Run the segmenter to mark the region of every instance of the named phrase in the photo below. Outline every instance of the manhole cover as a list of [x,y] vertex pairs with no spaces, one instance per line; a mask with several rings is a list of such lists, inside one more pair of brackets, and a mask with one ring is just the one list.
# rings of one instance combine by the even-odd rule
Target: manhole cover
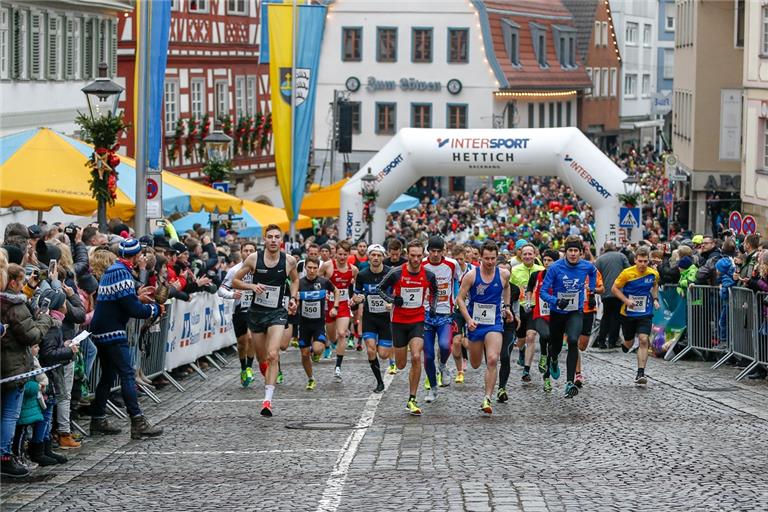
[[354,429],[358,428],[354,424],[338,422],[308,422],[304,423],[288,423],[285,427],[289,429],[312,430],[339,430]]
[[693,388],[699,391],[710,392],[723,392],[738,391],[740,388],[734,386],[716,387],[706,386],[694,384]]

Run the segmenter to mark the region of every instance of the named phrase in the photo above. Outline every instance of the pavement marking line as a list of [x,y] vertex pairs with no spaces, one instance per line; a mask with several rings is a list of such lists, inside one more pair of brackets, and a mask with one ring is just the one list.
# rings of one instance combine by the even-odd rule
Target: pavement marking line
[[349,469],[358,449],[359,445],[372,423],[378,406],[384,394],[395,376],[388,374],[384,376],[385,390],[381,393],[371,393],[368,397],[362,413],[354,431],[347,438],[340,452],[333,469],[325,485],[325,489],[315,512],[336,512],[340,504],[343,488],[346,481]]
[[340,451],[337,449],[311,449],[285,450],[276,449],[272,450],[249,451],[235,450],[211,451],[122,451],[113,452],[119,455],[165,455],[169,456],[174,455],[248,455],[275,454],[308,453],[334,453]]
[[[277,398],[272,400],[272,402],[277,403],[292,401],[309,401],[313,402],[324,401],[367,401],[369,398]],[[264,398],[258,398],[254,399],[222,399],[218,400],[202,399],[193,401],[196,403],[228,403],[251,402],[262,402]]]

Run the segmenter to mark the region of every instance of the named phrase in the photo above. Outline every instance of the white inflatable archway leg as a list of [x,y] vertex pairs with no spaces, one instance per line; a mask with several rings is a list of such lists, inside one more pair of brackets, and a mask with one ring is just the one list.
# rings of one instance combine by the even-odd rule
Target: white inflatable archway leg
[[[342,187],[339,221],[339,237],[356,240],[362,236],[366,228],[362,218],[361,178],[369,168],[377,178],[378,195],[373,226],[373,240],[379,242],[385,238],[386,208],[421,177],[506,176],[556,176],[569,185],[577,195],[589,203],[595,211],[596,243],[601,247],[607,240],[619,242],[619,202],[617,196],[624,191],[623,181],[627,175],[603,153],[577,128],[507,129],[477,129],[465,130],[404,128],[394,137]],[[634,234],[638,235],[642,230],[636,229]]]

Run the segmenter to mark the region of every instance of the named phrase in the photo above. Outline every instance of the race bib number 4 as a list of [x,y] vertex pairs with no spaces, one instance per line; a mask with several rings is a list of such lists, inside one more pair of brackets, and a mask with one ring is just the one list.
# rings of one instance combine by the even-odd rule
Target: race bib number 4
[[568,301],[568,305],[562,310],[569,312],[578,310],[578,306],[579,292],[561,292],[557,294],[558,301],[564,299]]
[[628,298],[632,304],[631,306],[627,306],[626,311],[636,313],[645,313],[647,309],[647,296],[641,296],[629,295]]
[[476,323],[483,325],[492,325],[496,323],[496,304],[488,304],[476,303],[473,305],[472,318]]
[[416,288],[401,288],[400,292],[403,299],[403,308],[413,309],[414,308],[420,308],[423,304],[424,290],[420,287]]
[[302,301],[302,309],[301,311],[302,317],[310,319],[319,319],[321,316],[321,303],[318,301]]
[[371,313],[386,313],[387,309],[385,300],[379,296],[373,295],[367,295],[368,308]]
[[279,303],[280,297],[281,287],[277,286],[263,285],[264,291],[260,294],[254,293],[253,302],[257,305],[268,308],[277,308]]

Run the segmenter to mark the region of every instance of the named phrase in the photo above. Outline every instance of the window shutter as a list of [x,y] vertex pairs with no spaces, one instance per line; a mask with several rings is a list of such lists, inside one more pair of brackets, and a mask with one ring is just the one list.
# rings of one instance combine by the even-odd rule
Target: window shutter
[[83,78],[87,80],[93,78],[93,71],[94,67],[93,63],[94,57],[94,28],[95,24],[93,19],[85,19],[83,24],[84,32],[83,42],[84,46],[83,71]]
[[76,50],[74,47],[74,26],[75,20],[68,16],[65,20],[65,35],[64,78],[67,79],[74,79],[74,53]]
[[109,20],[110,28],[109,51],[110,75],[113,77],[117,76],[117,49],[118,45],[117,24],[116,20]]
[[60,20],[58,16],[49,14],[47,24],[48,29],[47,34],[48,45],[47,50],[48,62],[47,77],[52,80],[56,80],[60,78],[59,74],[60,66],[60,38],[59,36]]
[[31,57],[30,78],[35,79],[39,79],[43,77],[43,64],[42,59],[43,55],[43,24],[42,15],[38,13],[31,13],[31,20],[30,55]]
[[17,10],[11,10],[10,20],[11,40],[11,52],[10,72],[12,79],[19,79],[21,71],[20,31],[21,13]]
[[97,40],[98,42],[98,60],[96,63],[97,68],[102,62],[107,62],[106,58],[107,50],[107,44],[106,33],[108,28],[106,20],[97,20],[96,30],[98,34]]

